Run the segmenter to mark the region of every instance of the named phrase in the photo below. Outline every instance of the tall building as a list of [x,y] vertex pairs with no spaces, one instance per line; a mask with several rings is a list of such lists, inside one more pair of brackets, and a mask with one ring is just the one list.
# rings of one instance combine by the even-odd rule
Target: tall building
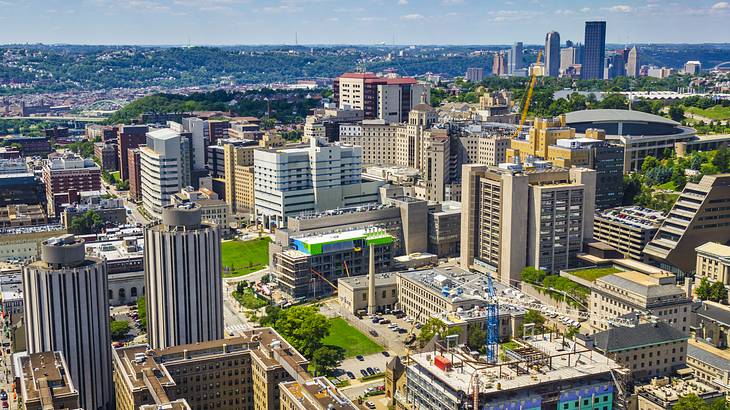
[[79,391],[81,409],[113,409],[113,399],[111,356],[111,341],[109,327],[108,280],[105,260],[85,255],[84,241],[70,234],[42,242],[40,259],[23,267],[24,312],[26,335],[26,346],[29,354],[59,351],[65,356],[72,381]]
[[221,234],[218,225],[202,222],[201,208],[197,205],[188,203],[163,208],[161,222],[145,228],[144,235],[147,324],[150,345],[157,350],[184,344],[203,342],[220,339],[223,335],[223,310],[221,272]]
[[139,148],[128,149],[128,159],[127,166],[129,174],[129,199],[135,202],[140,202],[142,199],[141,172],[141,152]]
[[640,58],[638,50],[635,45],[629,52],[626,64],[626,75],[629,77],[639,77],[640,73],[639,73],[641,66],[640,62]]
[[582,168],[552,169],[543,161],[533,165],[503,164],[497,169],[481,165],[464,165],[462,173],[461,266],[498,274],[497,278],[504,284],[512,284],[520,279],[520,272],[527,265],[553,273],[575,266],[577,262],[576,257],[582,251],[584,239],[592,238],[596,183],[595,171]]
[[239,213],[252,213],[255,207],[254,192],[254,151],[259,148],[259,144],[253,145],[239,145],[227,144],[223,146],[224,157],[225,200],[228,205],[232,215]]
[[362,176],[362,147],[337,144],[328,144],[316,139],[311,139],[309,146],[278,148],[254,151],[254,187],[256,216],[266,227],[286,228],[286,217],[298,214],[372,203],[379,201],[378,189],[384,181],[365,181]]
[[560,71],[561,59],[560,36],[558,32],[552,31],[547,33],[545,43],[545,75],[552,77],[558,77]]
[[493,57],[492,74],[496,76],[507,75],[507,66],[505,58],[505,51],[501,50],[497,52],[496,51]]
[[517,71],[523,68],[523,59],[524,55],[523,50],[523,42],[515,42],[509,51],[508,58],[508,65],[507,69],[509,75],[515,75]]
[[351,109],[364,111],[364,119],[383,119],[389,122],[400,122],[405,119],[413,106],[424,100],[427,104],[430,100],[430,88],[428,84],[420,83],[414,78],[407,77],[397,78],[379,77],[372,73],[345,73],[334,80],[333,87],[334,94],[333,99],[339,109]]
[[609,208],[601,212],[597,212],[594,218],[594,239],[609,245],[621,253],[625,258],[647,262],[647,258],[643,252],[645,246],[654,236],[665,217],[662,212],[636,206]]
[[9,205],[33,205],[40,204],[46,211],[46,189],[44,180],[36,176],[27,166],[24,159],[0,159],[0,207],[5,207]]
[[101,170],[92,159],[84,159],[72,153],[61,157],[49,160],[43,168],[43,179],[46,190],[46,198],[49,216],[53,217],[60,215],[62,204],[75,202],[80,191],[98,191],[101,187]]
[[687,61],[684,66],[683,71],[686,74],[696,75],[700,74],[701,70],[701,62],[696,60],[692,60],[694,61]]
[[727,243],[730,239],[730,222],[727,222],[730,217],[730,174],[721,174],[717,175],[706,175],[697,183],[688,183],[685,187],[651,242],[648,243],[644,251],[649,257],[658,262],[661,267],[679,274],[690,272],[695,269],[695,249],[706,242]]
[[465,77],[466,81],[473,82],[480,82],[483,80],[484,76],[484,69],[482,68],[468,68],[466,72]]
[[606,59],[606,72],[605,79],[611,79],[626,76],[626,58],[628,57],[629,51],[627,50],[623,50],[625,51],[615,52],[609,55]]
[[605,45],[606,39],[606,21],[587,21],[585,24],[585,33],[583,55],[583,63],[581,69],[582,79],[602,79],[604,75]]
[[189,139],[179,133],[168,128],[147,132],[147,144],[140,148],[140,174],[142,201],[144,207],[152,216],[159,218],[162,212],[162,208],[170,203],[170,197],[191,183],[190,164],[190,152]]
[[117,163],[120,171],[120,179],[125,180],[129,179],[128,158],[128,150],[135,148],[146,142],[146,135],[149,130],[149,127],[145,125],[122,125],[118,127],[117,140],[117,151],[119,158]]

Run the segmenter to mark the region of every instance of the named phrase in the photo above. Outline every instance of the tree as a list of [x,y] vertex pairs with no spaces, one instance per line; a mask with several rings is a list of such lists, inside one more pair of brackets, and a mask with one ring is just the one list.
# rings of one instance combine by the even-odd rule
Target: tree
[[480,352],[485,350],[486,338],[486,331],[481,328],[477,326],[473,326],[468,330],[467,345],[471,350]]
[[129,182],[128,180],[124,180],[116,183],[116,189],[120,191],[127,190],[129,189]]
[[676,105],[673,105],[669,107],[668,114],[671,119],[675,121],[680,122],[685,118],[684,112],[684,108],[680,106]]
[[325,316],[318,313],[318,308],[314,306],[295,306],[281,311],[274,325],[274,327],[291,345],[303,355],[308,358],[312,358],[315,351],[323,346],[322,340],[330,333],[330,324]]
[[643,161],[641,169],[643,173],[645,173],[650,170],[660,165],[660,163],[658,159],[652,156],[646,156]]
[[317,349],[312,355],[312,359],[311,363],[316,374],[326,374],[338,367],[341,362],[345,359],[345,352],[343,348],[336,346],[325,345]]
[[702,277],[699,284],[695,289],[695,293],[698,298],[702,300],[709,300],[711,295],[711,285],[709,281],[706,277]]
[[431,317],[421,329],[418,339],[421,345],[422,346],[429,342],[432,338],[436,337],[440,340],[442,340],[447,336],[459,333],[459,329],[455,327],[449,328],[447,324],[440,319]]
[[546,320],[538,310],[529,309],[523,317],[521,333],[524,334],[524,324],[528,324],[530,323],[534,324],[534,328],[538,333],[542,333]]
[[692,393],[687,395],[680,397],[676,404],[673,406],[673,410],[708,410],[709,408],[706,402],[695,394]]
[[713,283],[710,287],[709,292],[709,299],[715,302],[724,302],[727,298],[728,292],[723,283],[718,281]]
[[147,322],[146,317],[146,303],[145,296],[139,296],[137,299],[137,306],[138,318],[140,321],[140,326],[144,332],[145,330],[146,332],[146,326]]
[[94,211],[88,211],[80,215],[75,216],[72,218],[68,228],[69,233],[78,235],[81,234],[85,234],[98,233],[104,225],[100,215]]
[[112,340],[116,341],[121,340],[125,338],[130,329],[129,321],[123,320],[112,320],[110,323],[110,331]]
[[521,277],[522,281],[529,283],[536,284],[541,284],[544,280],[547,275],[544,271],[535,268],[531,266],[526,266],[521,272]]

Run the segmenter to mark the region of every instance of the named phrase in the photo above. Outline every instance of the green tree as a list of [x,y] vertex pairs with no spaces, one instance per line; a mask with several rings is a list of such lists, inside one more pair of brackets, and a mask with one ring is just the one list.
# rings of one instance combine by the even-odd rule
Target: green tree
[[137,304],[138,320],[140,320],[140,326],[144,332],[146,330],[147,321],[146,316],[146,303],[145,296],[139,296],[137,299]]
[[641,169],[643,173],[645,173],[650,170],[660,165],[660,161],[656,158],[652,156],[646,156],[643,161]]
[[314,370],[318,375],[331,373],[329,372],[338,367],[341,362],[345,359],[345,352],[343,348],[336,346],[324,345],[326,346],[319,347],[312,355],[312,359],[311,364]]
[[673,410],[709,410],[709,407],[706,402],[695,394],[692,393],[687,395],[680,397],[676,404],[673,406]]
[[330,324],[325,316],[318,313],[318,308],[315,306],[294,306],[281,311],[275,323],[274,328],[298,351],[308,358],[312,358],[315,351],[323,346],[322,340],[330,333]]
[[726,300],[728,293],[726,288],[722,282],[717,281],[713,283],[710,287],[710,300],[717,302],[722,302]]
[[542,333],[544,329],[544,325],[546,320],[538,310],[529,309],[525,314],[523,318],[523,324],[521,328],[521,333],[524,334],[524,324],[528,324],[530,323],[534,324],[535,330],[538,333]]
[[695,289],[695,293],[698,298],[702,300],[709,300],[711,297],[711,284],[707,278],[703,277],[700,281],[699,285]]
[[668,112],[669,117],[673,120],[679,122],[681,122],[685,117],[684,112],[685,114],[684,108],[678,105],[673,105],[669,107]]
[[437,337],[439,340],[443,340],[447,336],[459,333],[459,329],[455,327],[451,328],[443,321],[433,317],[428,319],[428,320],[421,329],[418,338],[420,345],[422,346],[429,342],[433,337]]
[[481,352],[485,350],[486,336],[486,331],[481,328],[477,326],[473,326],[468,330],[467,345],[471,350]]
[[538,269],[531,266],[526,266],[521,272],[521,277],[522,281],[529,283],[536,284],[542,284],[547,275],[544,271]]
[[110,323],[110,331],[112,340],[118,341],[124,339],[130,330],[130,326],[128,321],[124,320],[112,320]]
[[116,183],[116,189],[120,191],[127,190],[129,189],[129,182],[128,180],[124,180]]
[[85,234],[98,233],[104,225],[100,215],[94,211],[88,211],[80,215],[74,216],[69,224],[68,231],[69,233],[78,235]]

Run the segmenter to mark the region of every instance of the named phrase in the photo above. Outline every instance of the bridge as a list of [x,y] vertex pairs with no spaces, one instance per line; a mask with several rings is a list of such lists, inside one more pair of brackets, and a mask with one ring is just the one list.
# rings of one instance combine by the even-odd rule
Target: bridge
[[124,107],[127,103],[126,101],[118,100],[107,99],[105,100],[99,100],[92,103],[82,108],[82,111],[115,111],[120,109]]
[[103,122],[108,118],[100,117],[76,116],[15,116],[1,117],[0,115],[0,120],[19,120],[42,121],[60,121],[90,123]]
[[726,61],[718,64],[714,67],[714,70],[729,71],[730,71],[730,61]]

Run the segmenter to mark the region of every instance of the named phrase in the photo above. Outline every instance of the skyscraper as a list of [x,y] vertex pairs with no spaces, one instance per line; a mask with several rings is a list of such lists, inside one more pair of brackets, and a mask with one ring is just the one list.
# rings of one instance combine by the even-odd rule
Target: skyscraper
[[144,208],[153,216],[159,218],[162,211],[162,207],[170,203],[170,196],[180,191],[184,187],[191,184],[191,152],[189,138],[169,128],[165,128],[147,132],[147,145],[140,148],[140,169],[141,195]]
[[560,36],[558,32],[552,31],[547,33],[545,43],[545,75],[552,77],[558,77],[560,69]]
[[79,389],[81,407],[85,409],[110,409],[114,407],[112,380],[111,345],[109,326],[108,283],[106,262],[102,259],[86,256],[84,242],[70,234],[42,242],[40,259],[23,267],[23,285],[25,325],[27,350],[29,354],[45,352],[61,351],[66,358],[73,384]]
[[588,21],[585,25],[585,34],[583,54],[583,64],[581,69],[582,79],[602,79],[604,75],[605,47],[606,27],[606,21]]
[[492,75],[498,76],[507,74],[507,69],[505,59],[505,51],[501,50],[495,53],[494,56],[492,70]]
[[639,54],[635,45],[629,52],[628,55],[626,67],[626,75],[629,77],[638,77],[640,68]]
[[202,222],[201,209],[197,204],[185,203],[164,207],[161,223],[146,227],[144,233],[147,324],[150,345],[155,350],[179,345],[217,340],[223,337],[223,310],[221,272],[221,236],[219,226]]
[[515,42],[509,52],[508,59],[508,75],[515,75],[515,72],[523,67],[523,42]]

